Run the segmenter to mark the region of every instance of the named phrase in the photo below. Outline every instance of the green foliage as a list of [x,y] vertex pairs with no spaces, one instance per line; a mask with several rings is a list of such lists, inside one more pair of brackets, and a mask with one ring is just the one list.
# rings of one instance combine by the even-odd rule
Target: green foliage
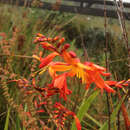
[[[114,121],[115,122],[117,115],[120,109],[121,105],[123,102],[125,98],[125,95],[119,103],[118,103],[116,107],[112,113],[110,117],[111,122],[110,123],[111,125]],[[101,127],[99,130],[107,130],[108,128],[108,121],[106,121]]]
[[[81,122],[83,118],[85,115],[85,114],[88,110],[94,99],[96,98],[100,91],[94,91],[96,92],[92,92],[94,93],[90,95],[86,100],[84,99],[80,107],[79,108],[79,109],[77,113],[77,117],[79,118],[80,122]],[[75,123],[73,123],[72,126],[71,130],[75,130],[76,128]]]
[[111,41],[109,45],[109,53],[110,65],[110,69],[115,75],[118,79],[118,80],[127,79],[129,78],[128,65],[128,52],[124,42],[123,39],[121,39],[113,37],[112,39],[111,37]]

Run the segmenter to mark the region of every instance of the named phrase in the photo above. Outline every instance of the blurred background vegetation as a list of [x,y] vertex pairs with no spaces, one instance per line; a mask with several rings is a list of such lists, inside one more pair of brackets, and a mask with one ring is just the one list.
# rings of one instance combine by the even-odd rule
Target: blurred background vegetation
[[[33,40],[36,34],[37,33],[41,33],[48,37],[53,37],[59,35],[65,37],[66,41],[72,45],[70,49],[75,51],[82,61],[87,60],[84,56],[84,50],[82,46],[82,42],[84,44],[88,54],[89,60],[95,63],[105,67],[105,39],[104,22],[104,18],[77,14],[65,13],[57,11],[53,11],[43,10],[35,8],[27,8],[14,6],[10,5],[0,4],[0,82],[1,84],[5,81],[16,79],[23,77],[31,80],[30,75],[35,71],[39,69],[37,67],[39,63],[30,57],[34,54],[39,54],[40,49],[37,45],[33,44]],[[107,29],[108,51],[110,72],[113,74],[112,79],[116,78],[116,80],[124,80],[129,78],[128,65],[128,56],[126,47],[123,39],[121,30],[119,22],[117,19],[107,18]],[[10,130],[19,129],[25,129],[21,127],[20,119],[21,120],[14,108],[22,102],[24,103],[25,101],[23,96],[21,96],[22,92],[17,88],[15,83],[11,83],[9,84],[5,84],[0,91],[0,130],[3,130],[5,127],[5,122],[7,113],[10,107],[12,109],[9,127]],[[98,96],[94,103],[89,111],[93,117],[101,123],[103,123],[106,118],[106,106],[102,105],[105,103],[105,97]],[[93,124],[92,120],[85,117],[84,121],[89,122],[88,127],[90,130],[100,128],[95,124]],[[128,32],[128,36],[130,36],[130,21],[126,21],[126,27]],[[83,99],[83,95],[77,98],[79,103]],[[125,128],[121,117],[121,125],[122,130]],[[74,94],[79,90],[75,90],[72,99],[74,102],[75,98]],[[118,101],[116,98],[113,104],[114,106]],[[81,91],[78,96],[83,94],[85,92]],[[44,77],[45,80],[49,77]],[[100,113],[100,118],[99,116],[97,113]],[[18,56],[12,56],[16,54]],[[38,84],[42,84],[44,81],[42,82]],[[46,51],[45,55],[48,53]],[[73,106],[69,106],[70,108]],[[130,44],[130,38],[129,41]]]

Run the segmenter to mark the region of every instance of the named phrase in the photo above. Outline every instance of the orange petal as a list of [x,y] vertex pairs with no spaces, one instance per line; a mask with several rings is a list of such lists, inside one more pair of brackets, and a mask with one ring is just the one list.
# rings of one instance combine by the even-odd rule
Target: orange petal
[[50,76],[54,78],[56,75],[55,70],[54,72],[54,68],[53,70],[51,66],[49,68],[49,72]]
[[100,65],[93,64],[94,67],[97,67],[95,68],[101,71],[106,71],[106,68],[99,66]]
[[41,60],[41,65],[40,63],[39,68],[42,68],[47,65],[52,61],[54,57],[58,55],[58,53],[54,52],[50,54],[46,57],[42,59]]
[[117,84],[117,81],[106,81],[104,82],[110,86],[113,86]]
[[103,76],[110,76],[112,74],[108,73],[105,73],[101,71],[100,74]]
[[71,69],[73,67],[70,65],[54,65],[52,66],[51,66],[54,71],[66,71]]
[[110,87],[106,84],[107,85],[103,88],[109,93],[115,93],[115,90]]
[[105,81],[106,84],[110,86],[115,86],[121,88],[123,87],[119,84],[118,83],[117,81]]
[[64,74],[59,76],[55,79],[54,86],[60,89],[63,87],[65,82],[64,82],[66,77],[65,76]]

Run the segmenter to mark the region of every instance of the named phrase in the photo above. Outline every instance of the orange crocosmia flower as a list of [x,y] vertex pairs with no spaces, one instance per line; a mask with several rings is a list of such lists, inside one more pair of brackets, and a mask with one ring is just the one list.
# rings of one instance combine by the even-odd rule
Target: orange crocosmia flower
[[110,92],[114,93],[115,91],[105,83],[105,82],[101,77],[99,72],[95,72],[97,73],[93,73],[92,80],[96,85],[97,87],[101,89],[101,94],[103,91],[104,88],[107,92],[112,93]]
[[75,119],[77,130],[81,130],[81,127],[80,122],[75,113],[71,111],[66,108],[61,104],[58,102],[57,101],[54,105],[54,107],[58,109],[59,110],[55,110],[54,112],[55,114],[54,118],[56,118],[56,123],[57,121],[58,126],[63,128],[64,124],[65,118],[70,115],[73,116],[74,120]]
[[109,87],[101,77],[101,75],[105,76],[109,76],[111,74],[107,73],[105,75],[104,70],[105,72],[105,68],[101,67],[90,62],[85,62],[85,65],[90,67],[91,69],[92,70],[87,70],[86,68],[86,72],[88,76],[87,78],[88,78],[87,82],[88,80],[88,83],[86,83],[86,89],[89,88],[89,87],[91,83],[95,83],[97,87],[101,89],[101,93],[102,93],[104,88],[107,92],[113,92],[111,93],[116,92],[111,88]]
[[51,67],[50,65],[52,73],[53,72],[60,71],[64,72],[62,71],[67,71],[67,76],[74,77],[72,76],[77,76],[77,77],[82,79],[83,83],[86,83],[86,79],[87,75],[85,71],[85,69],[90,69],[90,67],[88,67],[80,63],[78,59],[76,59],[78,58],[74,59],[73,64],[63,63],[59,63],[53,64]]
[[67,73],[63,73],[63,74],[58,76],[55,78],[53,83],[54,87],[59,89],[60,97],[65,98],[63,99],[67,100],[66,95],[72,94],[71,93],[71,92],[67,87],[66,79],[67,75]]
[[66,63],[68,63],[71,67],[70,72],[68,72],[68,76],[75,76],[76,74],[77,77],[82,79],[83,83],[86,83],[86,78],[87,74],[86,74],[85,70],[91,70],[91,68],[90,67],[85,65],[80,62],[79,58],[76,58],[76,56],[74,52],[73,53],[71,52],[67,53],[69,52],[63,51],[61,55]]
[[61,71],[64,72],[62,71],[67,71],[67,76],[74,77],[72,76],[77,76],[77,77],[82,79],[83,83],[87,81],[85,80],[86,76],[87,76],[85,70],[84,72],[84,67],[87,68],[84,66],[81,65],[83,64],[77,63],[77,65],[71,65],[63,63],[64,64],[57,64],[50,66],[51,70],[51,72]]
[[49,64],[53,59],[54,57],[58,55],[58,53],[54,52],[50,54],[46,57],[45,58],[41,58],[40,60],[41,64],[40,63],[39,68],[42,68]]
[[[82,79],[82,83],[85,83],[86,84],[86,88],[90,88],[88,87],[93,83],[95,83],[97,87],[101,89],[101,91],[102,93],[104,88],[107,92],[116,92],[111,88],[109,87],[101,77],[101,75],[105,76],[109,76],[111,74],[109,73],[105,73],[103,72],[107,70],[106,69],[97,65],[94,64],[90,62],[85,62],[85,64],[82,64],[79,59],[74,56],[71,56],[74,54],[71,54],[65,51],[63,51],[61,55],[64,59],[66,63],[57,63],[50,66],[51,68],[51,72],[62,71],[69,71],[66,74],[66,76],[72,76],[70,77],[76,76],[80,79]],[[62,81],[61,83],[63,83],[63,81],[61,80],[65,80],[64,79],[62,75],[58,80],[58,81]]]

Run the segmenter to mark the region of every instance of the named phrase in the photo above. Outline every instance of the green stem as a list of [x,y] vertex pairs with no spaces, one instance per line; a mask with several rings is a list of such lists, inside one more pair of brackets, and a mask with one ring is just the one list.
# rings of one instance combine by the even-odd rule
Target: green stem
[[10,112],[11,108],[9,106],[7,113],[7,115],[5,125],[4,130],[8,130],[9,122]]

